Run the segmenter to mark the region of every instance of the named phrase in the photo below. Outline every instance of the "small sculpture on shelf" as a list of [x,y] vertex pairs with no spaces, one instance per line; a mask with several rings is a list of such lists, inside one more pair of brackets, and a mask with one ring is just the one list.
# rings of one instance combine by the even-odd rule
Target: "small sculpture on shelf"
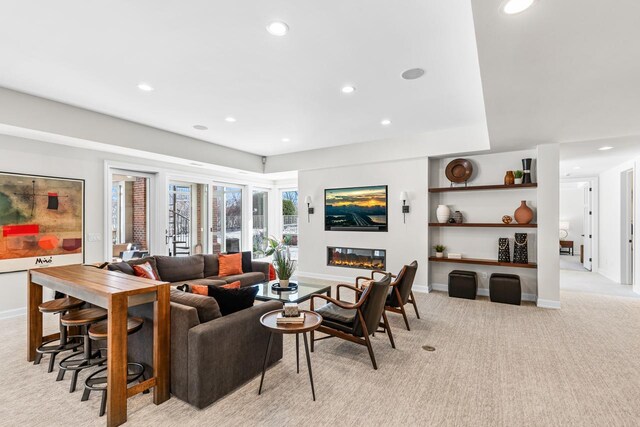
[[508,238],[499,238],[498,245],[498,261],[500,262],[509,263],[511,262],[511,258],[509,240]]
[[436,258],[443,258],[444,256],[444,252],[446,248],[444,245],[438,244],[434,246],[434,248],[436,252]]
[[528,233],[515,233],[514,248],[513,262],[517,264],[528,264]]
[[504,215],[502,218],[502,222],[507,225],[512,223],[513,219],[512,217],[508,215]]

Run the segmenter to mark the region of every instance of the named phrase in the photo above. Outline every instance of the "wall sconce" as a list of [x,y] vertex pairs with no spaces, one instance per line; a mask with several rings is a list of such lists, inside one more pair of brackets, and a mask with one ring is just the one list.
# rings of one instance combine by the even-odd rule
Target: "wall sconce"
[[308,212],[308,222],[310,222],[310,215],[313,214],[314,214],[314,208],[310,206],[312,202],[312,200],[310,196],[306,196],[305,199],[305,203],[307,204]]
[[406,213],[410,213],[410,208],[407,204],[408,196],[406,191],[402,191],[400,194],[400,199],[403,203],[402,208],[403,218],[403,222],[406,223]]

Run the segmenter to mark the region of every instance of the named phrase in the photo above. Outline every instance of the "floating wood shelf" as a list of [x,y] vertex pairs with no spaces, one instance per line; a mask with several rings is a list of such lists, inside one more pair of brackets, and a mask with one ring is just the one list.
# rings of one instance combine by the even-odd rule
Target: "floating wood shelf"
[[509,224],[501,223],[429,223],[429,227],[468,227],[491,228],[495,227],[518,228],[537,228],[537,224],[523,224],[513,223]]
[[430,193],[452,192],[467,191],[490,190],[507,190],[526,189],[537,188],[537,183],[532,183],[528,184],[501,185],[491,185],[471,186],[463,187],[465,186],[451,187],[429,188]]
[[439,258],[431,256],[433,257],[429,257],[429,261],[450,263],[469,264],[492,266],[508,267],[515,268],[538,268],[536,263],[521,264],[500,262],[496,260],[481,259],[467,258],[459,259]]

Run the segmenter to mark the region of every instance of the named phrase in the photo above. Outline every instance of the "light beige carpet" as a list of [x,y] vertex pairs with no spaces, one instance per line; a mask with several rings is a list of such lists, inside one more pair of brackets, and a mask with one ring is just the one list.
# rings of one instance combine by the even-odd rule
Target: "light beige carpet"
[[[486,299],[472,301],[448,298],[444,293],[417,294],[422,317],[419,321],[410,311],[411,333],[405,330],[400,315],[390,315],[398,349],[392,350],[385,335],[377,334],[373,342],[380,370],[372,369],[365,347],[334,339],[317,342],[312,359],[317,401],[312,403],[305,363],[301,363],[301,374],[295,374],[294,338],[286,338],[284,359],[267,372],[263,396],[257,396],[259,377],[204,410],[198,410],[175,398],[160,406],[153,406],[150,396],[139,396],[129,400],[129,426],[170,426],[333,425],[554,426],[637,426],[640,421],[640,300],[636,299],[565,292],[562,296],[562,310],[546,310],[527,305],[521,307],[489,303]],[[107,419],[97,417],[99,400],[97,395],[88,402],[80,402],[80,392],[68,394],[68,380],[55,383],[55,373],[46,374],[46,358],[39,367],[25,362],[25,317],[0,321],[0,425],[49,426],[103,426]],[[432,354],[421,349],[426,343],[437,348]]]

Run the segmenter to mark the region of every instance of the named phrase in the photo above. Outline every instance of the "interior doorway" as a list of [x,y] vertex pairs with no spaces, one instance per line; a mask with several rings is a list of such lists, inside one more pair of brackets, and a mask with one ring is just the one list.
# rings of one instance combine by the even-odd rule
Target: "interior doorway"
[[593,271],[595,255],[597,248],[596,222],[597,208],[595,201],[597,180],[587,178],[579,180],[562,180],[560,187],[560,211],[559,236],[560,269],[587,272]]
[[621,211],[622,215],[621,222],[621,241],[622,245],[621,252],[621,283],[627,285],[634,285],[634,222],[635,213],[634,198],[634,169],[629,169],[621,173]]

